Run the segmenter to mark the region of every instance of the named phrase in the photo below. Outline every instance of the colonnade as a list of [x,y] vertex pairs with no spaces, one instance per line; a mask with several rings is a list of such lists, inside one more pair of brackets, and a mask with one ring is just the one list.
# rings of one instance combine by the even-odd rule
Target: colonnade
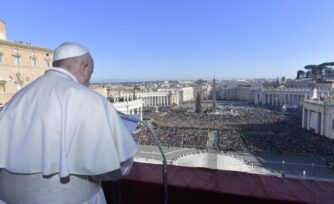
[[259,93],[255,94],[255,104],[268,105],[277,106],[281,106],[285,104],[291,105],[302,106],[304,98],[308,95],[310,94],[308,93],[262,93],[258,94]]
[[166,95],[167,96],[147,96],[141,97],[143,101],[143,106],[164,106],[171,105],[171,100],[170,96]]

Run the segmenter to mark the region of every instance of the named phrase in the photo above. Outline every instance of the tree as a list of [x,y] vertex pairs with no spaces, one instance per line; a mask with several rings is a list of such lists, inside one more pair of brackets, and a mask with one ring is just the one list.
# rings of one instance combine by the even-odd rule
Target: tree
[[312,72],[308,71],[306,73],[306,78],[310,78],[311,77],[311,73]]
[[309,76],[314,77],[318,77],[331,72],[330,70],[332,69],[331,66],[334,66],[334,62],[327,62],[317,65],[307,65],[303,67],[307,70],[306,75]]
[[330,67],[333,66],[334,66],[334,62],[327,62],[323,63],[319,65],[318,64],[318,69],[321,74],[326,74],[324,75],[328,74],[332,74],[332,70],[334,70]]
[[325,76],[334,76],[334,70],[330,68],[325,68],[324,72],[325,70]]
[[311,72],[312,76],[316,75],[318,71],[318,65],[308,65],[304,66],[305,69]]
[[300,79],[300,76],[306,73],[302,70],[298,70],[297,73],[297,79]]
[[196,102],[195,112],[198,113],[202,112],[201,111],[201,98],[200,93],[197,93]]

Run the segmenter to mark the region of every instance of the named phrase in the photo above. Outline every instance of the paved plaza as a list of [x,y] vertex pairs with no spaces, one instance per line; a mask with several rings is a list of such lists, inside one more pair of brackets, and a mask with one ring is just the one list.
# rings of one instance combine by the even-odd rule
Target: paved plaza
[[[330,158],[333,152],[333,141],[318,135],[302,130],[300,126],[301,120],[299,111],[290,111],[286,113],[279,110],[266,107],[254,106],[243,102],[227,102],[218,103],[215,112],[196,114],[189,111],[194,109],[194,103],[187,103],[171,108],[165,108],[157,112],[148,112],[143,116],[148,120],[152,120],[156,125],[156,130],[169,164],[175,165],[247,172],[251,173],[308,179],[334,180],[334,172],[330,165]],[[135,136],[140,145],[140,151],[136,158],[136,162],[162,163],[160,153],[151,138],[150,133],[143,131]],[[211,101],[203,102],[203,109],[210,108]]]
[[[225,153],[200,150],[193,148],[189,148],[163,147],[167,160],[170,165],[174,165],[194,167],[202,167],[214,169],[238,171],[260,174],[282,176],[283,172],[285,177],[326,180],[334,180],[334,171],[328,168],[325,162],[319,158],[295,156],[281,156],[266,154],[257,155],[246,153],[235,153],[229,152]],[[138,162],[153,163],[162,164],[162,159],[161,154],[156,146],[146,145],[140,145],[140,150],[135,159]]]

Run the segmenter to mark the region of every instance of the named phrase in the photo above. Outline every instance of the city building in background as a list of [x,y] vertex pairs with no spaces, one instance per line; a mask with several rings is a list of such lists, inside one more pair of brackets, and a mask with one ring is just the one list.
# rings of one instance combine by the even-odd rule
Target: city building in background
[[21,41],[12,41],[8,40],[7,35],[7,31],[5,22],[0,19],[0,107],[10,100],[15,93],[28,84],[43,74],[52,64],[53,51],[50,49],[38,46],[32,45],[28,43]]

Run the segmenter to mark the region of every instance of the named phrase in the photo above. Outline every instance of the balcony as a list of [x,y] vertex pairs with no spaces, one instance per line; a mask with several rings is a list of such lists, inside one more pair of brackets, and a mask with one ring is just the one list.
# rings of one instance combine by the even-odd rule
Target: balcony
[[[183,203],[181,204],[212,203],[282,203],[286,204],[291,203],[307,203],[322,204],[333,203],[334,199],[334,182],[286,178],[231,171],[214,170],[203,168],[195,168],[175,166],[168,166],[168,178],[169,204]],[[131,173],[120,181],[120,188],[117,195],[114,198],[118,197],[118,203],[128,204],[137,203],[153,204],[164,203],[162,179],[162,165],[138,163],[134,163]],[[103,187],[108,203],[117,203],[113,202],[112,187],[112,182],[104,182]]]

